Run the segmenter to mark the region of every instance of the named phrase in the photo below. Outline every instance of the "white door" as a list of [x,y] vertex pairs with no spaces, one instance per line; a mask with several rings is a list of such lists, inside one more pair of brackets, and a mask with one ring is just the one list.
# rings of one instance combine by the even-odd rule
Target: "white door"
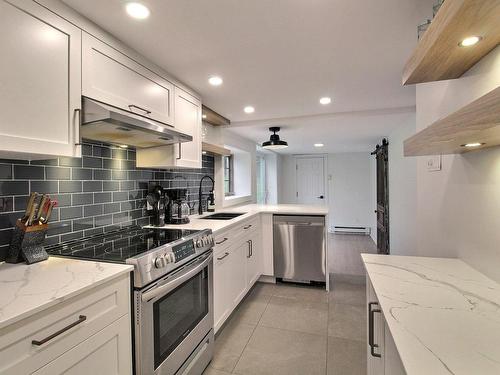
[[79,112],[81,105],[81,31],[73,25],[32,1],[22,0],[0,1],[0,154],[9,157],[40,158],[50,156],[80,156],[81,147],[77,146],[79,134]]
[[318,157],[312,156],[310,157],[296,157],[296,203],[303,204],[326,204],[325,185],[325,174],[324,172],[325,162],[323,157]]

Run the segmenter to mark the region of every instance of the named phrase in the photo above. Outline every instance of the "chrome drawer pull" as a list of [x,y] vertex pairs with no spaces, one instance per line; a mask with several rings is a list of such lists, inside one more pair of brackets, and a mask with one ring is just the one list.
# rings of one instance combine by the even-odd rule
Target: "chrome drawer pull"
[[134,108],[135,108],[145,112],[145,113],[149,115],[150,113],[151,115],[151,111],[148,110],[144,108],[143,108],[133,104],[128,106],[131,111],[133,107]]
[[217,260],[221,260],[227,257],[229,254],[228,252],[224,252],[226,253],[221,257],[219,258],[218,256]]
[[88,318],[84,315],[80,315],[78,320],[72,323],[58,331],[47,337],[39,341],[38,340],[34,340],[33,339],[32,344],[36,346],[40,346],[44,344],[72,328],[80,324],[86,320]]
[[214,242],[218,245],[223,243],[227,241],[228,239],[229,238],[225,238],[221,241],[217,242]]
[[252,226],[252,224],[246,226],[242,229],[246,229],[244,230],[251,228]]

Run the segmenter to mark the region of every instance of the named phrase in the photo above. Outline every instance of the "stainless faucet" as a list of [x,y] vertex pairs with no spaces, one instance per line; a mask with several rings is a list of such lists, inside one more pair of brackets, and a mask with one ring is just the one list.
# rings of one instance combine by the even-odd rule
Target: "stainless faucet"
[[209,193],[208,194],[208,200],[213,206],[214,202],[214,187],[215,183],[213,178],[208,175],[206,175],[201,178],[199,186],[199,197],[198,214],[201,215],[203,214],[203,206],[202,197],[203,199],[202,186],[203,181],[206,177],[212,181],[212,187]]

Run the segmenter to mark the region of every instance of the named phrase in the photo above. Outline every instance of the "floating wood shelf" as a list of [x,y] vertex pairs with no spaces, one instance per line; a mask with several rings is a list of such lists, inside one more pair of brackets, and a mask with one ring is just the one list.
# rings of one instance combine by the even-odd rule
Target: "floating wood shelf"
[[208,153],[218,155],[226,156],[231,155],[231,151],[221,146],[216,145],[204,142],[202,142],[202,150]]
[[[404,141],[404,156],[415,156],[445,154],[456,154],[500,145],[500,86],[492,91],[446,117],[437,121],[431,125],[408,139]],[[472,148],[462,147],[466,143],[484,143],[484,145],[476,148]]]
[[204,121],[212,125],[219,126],[226,126],[231,124],[230,120],[221,115],[209,108],[203,105],[202,108],[203,121]]
[[[446,0],[440,8],[430,26],[425,32],[404,68],[402,81],[404,85],[435,81],[458,78],[473,66],[500,43],[500,0]],[[464,39],[471,36],[482,36],[482,40],[474,46],[460,48],[459,43]]]

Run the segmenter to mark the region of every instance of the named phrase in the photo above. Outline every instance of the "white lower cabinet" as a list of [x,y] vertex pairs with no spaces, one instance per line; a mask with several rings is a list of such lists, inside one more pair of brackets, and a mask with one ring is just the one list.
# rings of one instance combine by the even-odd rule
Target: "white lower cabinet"
[[132,374],[132,361],[130,327],[130,317],[127,315],[121,318],[62,355],[53,361],[33,373],[37,375],[47,375],[62,374],[73,375],[102,374],[111,375]]
[[2,53],[0,60],[0,157],[38,159],[57,156],[81,157],[81,146],[76,145],[79,141],[79,124],[81,104],[81,30],[33,1],[25,0],[0,0],[0,49]]
[[130,298],[130,276],[126,274],[65,301],[18,322],[0,331],[0,374],[5,375],[33,374],[48,374],[52,375],[63,374],[132,374]]
[[262,273],[261,256],[261,234],[259,226],[259,221],[254,219],[243,223],[235,228],[221,234],[217,235],[215,239],[216,245],[214,249],[214,320],[215,332],[217,332],[226,320],[252,287]]
[[375,292],[368,276],[367,275],[366,280],[367,312],[367,375],[404,375],[406,374],[393,339],[382,312]]

